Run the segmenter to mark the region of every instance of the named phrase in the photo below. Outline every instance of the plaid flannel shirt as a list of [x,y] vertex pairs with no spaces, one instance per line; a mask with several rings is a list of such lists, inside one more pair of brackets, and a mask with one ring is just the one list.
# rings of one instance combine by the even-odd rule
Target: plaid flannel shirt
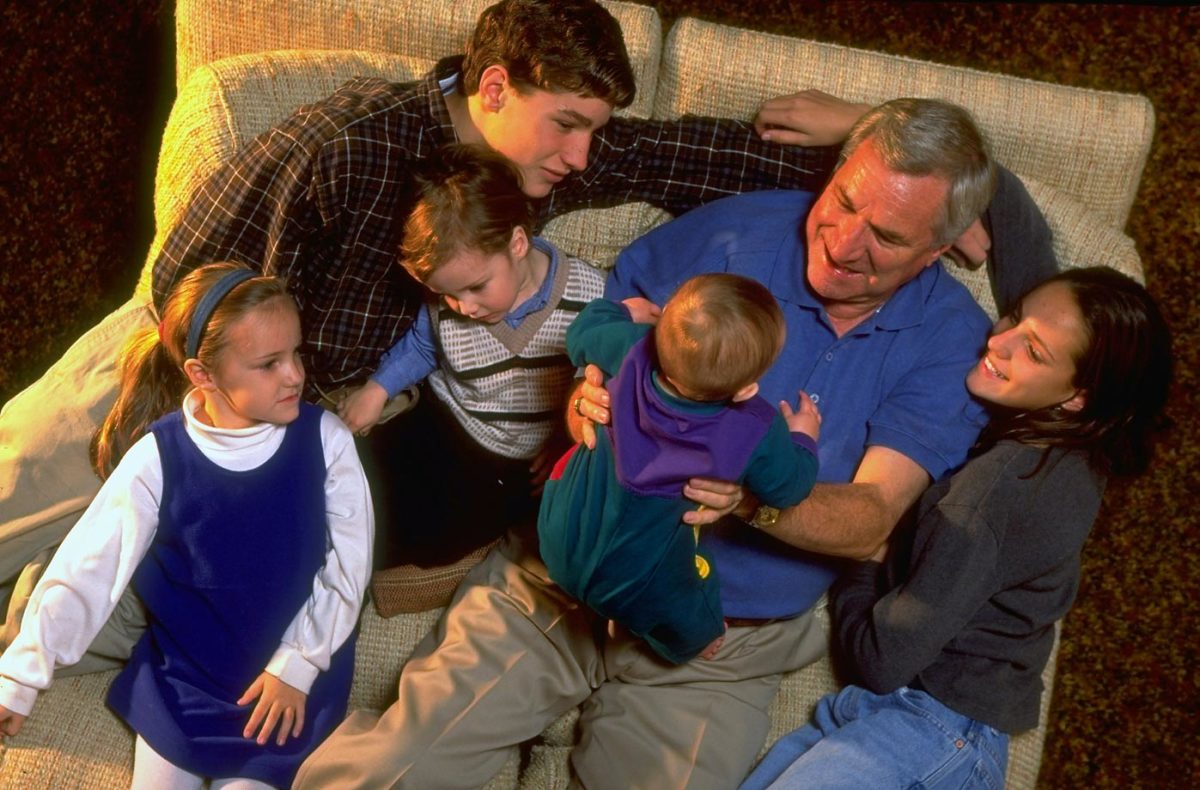
[[[336,385],[364,378],[411,323],[422,303],[420,287],[396,264],[402,227],[414,203],[413,171],[438,148],[457,139],[438,81],[458,73],[462,57],[444,59],[423,80],[405,84],[365,78],[350,81],[325,100],[306,107],[257,138],[209,179],[193,198],[181,221],[171,232],[153,266],[154,301],[159,306],[183,274],[209,261],[234,260],[286,279],[300,307],[305,336],[303,354],[311,385]],[[645,201],[676,215],[705,202],[741,192],[762,189],[820,189],[836,158],[836,149],[787,146],[762,142],[748,122],[687,116],[673,122],[614,118],[595,135],[586,169],[567,178],[538,203],[539,225],[572,209]]]

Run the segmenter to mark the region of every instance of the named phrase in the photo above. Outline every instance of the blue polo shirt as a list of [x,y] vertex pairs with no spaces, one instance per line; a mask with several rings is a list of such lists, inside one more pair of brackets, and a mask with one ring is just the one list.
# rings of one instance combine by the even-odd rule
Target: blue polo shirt
[[[761,394],[772,404],[784,399],[794,404],[801,388],[812,396],[823,416],[819,443],[820,481],[842,483],[852,480],[867,446],[880,445],[900,452],[922,466],[935,481],[961,465],[985,418],[982,408],[969,397],[963,380],[982,352],[990,321],[965,288],[935,263],[899,289],[875,314],[839,339],[807,283],[804,220],[816,196],[807,192],[777,191],[744,194],[712,202],[660,227],[634,242],[620,255],[605,290],[611,300],[641,295],[661,306],[683,281],[703,272],[728,272],[748,276],[768,286],[779,302],[787,324],[787,342],[778,360],[760,382]],[[701,537],[716,561],[722,578],[722,602],[727,616],[764,618],[793,616],[809,609],[836,577],[841,561],[800,551],[755,530],[726,522]]]

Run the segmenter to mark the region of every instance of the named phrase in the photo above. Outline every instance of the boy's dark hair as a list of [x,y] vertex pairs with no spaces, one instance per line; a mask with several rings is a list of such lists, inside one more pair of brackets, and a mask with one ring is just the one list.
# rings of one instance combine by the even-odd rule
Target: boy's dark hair
[[1056,406],[997,417],[990,422],[980,439],[981,450],[1004,438],[1042,446],[1080,449],[1088,453],[1092,467],[1109,474],[1138,474],[1147,467],[1154,433],[1163,426],[1163,411],[1170,383],[1172,363],[1170,331],[1153,299],[1141,284],[1109,267],[1098,266],[1063,271],[1040,284],[1062,283],[1072,291],[1088,335],[1086,346],[1075,359],[1076,373],[1073,385],[1085,394],[1083,406],[1077,412]]
[[610,13],[593,0],[503,0],[483,11],[468,43],[462,69],[462,91],[469,96],[478,92],[482,74],[491,64],[504,66],[514,87],[523,92],[536,88],[553,92],[569,92],[603,100],[621,109],[633,102],[636,86],[620,26]]
[[742,276],[724,273],[698,275],[684,282],[667,302],[654,332],[655,351],[660,371],[689,398],[702,401],[721,401],[732,397],[742,388],[757,381],[771,367],[781,350],[785,339],[786,327],[782,313],[774,297],[761,283]]
[[432,273],[460,250],[469,249],[492,254],[506,250],[515,228],[520,227],[531,235],[534,216],[530,201],[522,191],[520,171],[501,155],[480,145],[452,144],[439,150],[428,161],[419,180],[419,197],[405,224],[401,249],[401,264],[417,280],[424,283]]

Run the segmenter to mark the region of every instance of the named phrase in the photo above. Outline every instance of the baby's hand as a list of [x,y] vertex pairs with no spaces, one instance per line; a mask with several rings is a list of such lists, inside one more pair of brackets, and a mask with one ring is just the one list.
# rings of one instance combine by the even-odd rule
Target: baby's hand
[[698,656],[698,658],[706,660],[711,660],[715,657],[723,643],[725,638],[724,633],[712,641]]
[[0,705],[0,742],[2,742],[6,736],[14,736],[18,734],[21,729],[23,724],[27,717],[24,715],[16,713]]
[[642,297],[633,297],[621,301],[630,311],[632,319],[635,323],[656,325],[661,315],[661,308],[652,302]]
[[820,427],[822,419],[816,405],[805,392],[799,391],[798,409],[794,412],[786,401],[781,401],[779,405],[790,432],[802,432],[812,437],[815,442],[819,437]]
[[338,405],[338,414],[352,432],[364,436],[368,433],[370,428],[377,423],[389,396],[383,386],[370,379],[366,384],[353,392]]
[[298,738],[304,726],[306,694],[265,671],[260,674],[237,702],[238,705],[247,705],[258,697],[258,701],[243,731],[243,737],[254,738],[254,731],[262,725],[256,740],[259,745],[265,744],[278,723],[279,731],[275,742],[280,746],[285,744],[289,736]]

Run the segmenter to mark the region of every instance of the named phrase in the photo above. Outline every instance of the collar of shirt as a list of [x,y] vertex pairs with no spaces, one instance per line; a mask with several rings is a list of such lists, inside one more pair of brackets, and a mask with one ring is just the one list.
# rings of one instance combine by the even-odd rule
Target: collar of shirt
[[459,139],[444,98],[458,91],[458,86],[460,81],[463,56],[458,55],[444,58],[438,62],[432,70],[424,79],[429,99],[429,115],[436,125],[441,139],[435,144],[439,146],[460,140]]
[[182,410],[188,435],[205,456],[220,467],[233,471],[245,471],[256,468],[273,456],[281,444],[286,432],[286,426],[263,422],[246,428],[236,429],[222,429],[204,423],[196,416],[196,412],[203,407],[203,396],[199,390],[193,389],[185,396]]
[[547,305],[554,283],[559,262],[558,251],[553,245],[539,237],[533,237],[532,242],[534,247],[547,255],[549,259],[549,263],[546,274],[537,291],[530,297],[511,311],[505,316],[504,321],[509,327],[516,329],[525,317],[540,310]]

